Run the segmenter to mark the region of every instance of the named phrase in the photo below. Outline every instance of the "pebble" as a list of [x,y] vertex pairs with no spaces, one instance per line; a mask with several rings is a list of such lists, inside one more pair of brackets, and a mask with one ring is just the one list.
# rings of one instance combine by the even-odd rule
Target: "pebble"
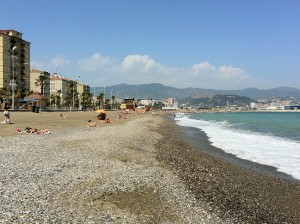
[[10,137],[0,137],[1,174],[0,179],[0,223],[231,223],[231,219],[225,219],[212,212],[210,206],[196,199],[184,182],[171,170],[165,167],[156,159],[157,153],[156,143],[163,138],[156,130],[163,122],[162,118],[144,115],[139,118],[119,126],[115,125],[102,126],[98,128],[67,128],[55,131],[50,135],[38,135],[26,133]]

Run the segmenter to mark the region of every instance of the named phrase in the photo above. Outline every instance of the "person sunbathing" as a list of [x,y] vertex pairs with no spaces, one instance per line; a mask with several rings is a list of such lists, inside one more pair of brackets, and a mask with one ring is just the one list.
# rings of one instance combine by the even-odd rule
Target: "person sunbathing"
[[64,115],[61,113],[59,117],[60,118],[69,118],[69,116],[67,115],[62,116]]
[[37,131],[37,129],[35,128],[26,127],[25,130],[27,133],[36,133]]
[[42,129],[42,130],[35,132],[38,134],[51,134],[51,132],[47,129]]
[[106,123],[112,123],[112,122],[108,117],[105,122]]
[[96,122],[92,122],[90,119],[88,122],[88,127],[97,127],[97,126]]

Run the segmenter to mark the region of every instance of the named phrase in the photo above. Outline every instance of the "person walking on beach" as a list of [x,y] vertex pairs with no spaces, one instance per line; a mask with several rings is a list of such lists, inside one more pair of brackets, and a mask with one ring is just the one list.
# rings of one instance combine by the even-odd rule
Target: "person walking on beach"
[[9,105],[5,103],[4,110],[4,114],[3,112],[4,116],[4,121],[1,123],[10,124],[11,124],[10,119],[10,115],[9,111],[10,107]]

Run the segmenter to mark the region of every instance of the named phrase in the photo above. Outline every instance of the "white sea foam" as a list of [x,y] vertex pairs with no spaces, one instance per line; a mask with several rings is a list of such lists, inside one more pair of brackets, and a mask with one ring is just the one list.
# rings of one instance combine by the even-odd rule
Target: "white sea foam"
[[186,117],[176,119],[177,124],[183,126],[199,128],[207,134],[213,146],[220,148],[226,152],[236,155],[240,158],[275,167],[280,171],[292,175],[295,179],[300,179],[300,143],[292,140],[272,136],[264,135],[257,133],[234,129],[226,122],[216,122],[190,119]]

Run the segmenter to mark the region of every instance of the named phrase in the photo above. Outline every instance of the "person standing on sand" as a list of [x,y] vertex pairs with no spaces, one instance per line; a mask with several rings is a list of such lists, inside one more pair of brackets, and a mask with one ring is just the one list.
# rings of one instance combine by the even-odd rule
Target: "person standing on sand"
[[3,112],[4,116],[4,121],[1,123],[10,124],[11,124],[10,119],[10,115],[9,111],[10,107],[9,105],[5,103],[4,110],[4,114]]

